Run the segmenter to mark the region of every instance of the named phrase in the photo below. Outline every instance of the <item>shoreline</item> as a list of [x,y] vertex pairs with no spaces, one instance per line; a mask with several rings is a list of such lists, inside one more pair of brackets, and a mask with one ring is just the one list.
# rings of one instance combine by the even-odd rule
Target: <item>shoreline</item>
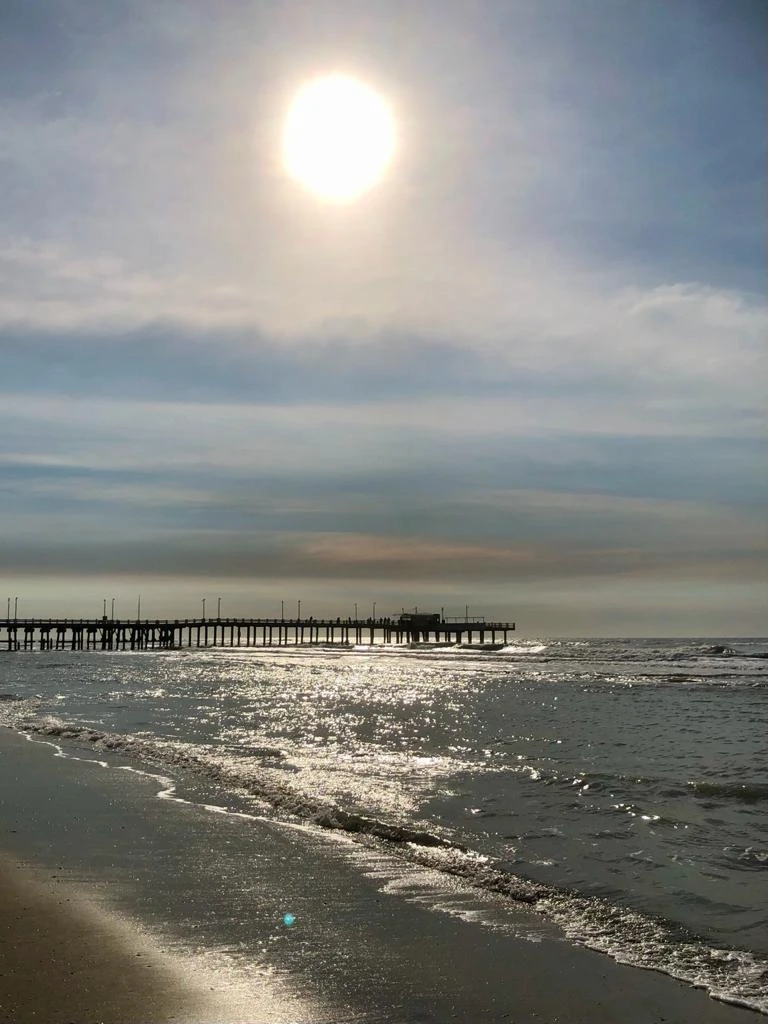
[[[430,875],[403,869],[394,882],[381,879],[394,868],[352,843],[261,820],[246,821],[196,805],[158,800],[156,780],[53,754],[52,750],[3,728],[0,732],[0,804],[4,810],[0,845],[18,862],[40,866],[36,872],[1,869],[0,890],[7,900],[0,951],[0,1021],[126,1024],[213,1022],[408,1022],[412,1020],[532,1024],[560,1020],[575,1024],[654,1024],[749,1024],[766,1020],[760,1013],[721,1002],[666,975],[626,966],[546,932],[524,910],[499,916],[512,926],[500,930],[482,926],[448,906],[449,901],[476,898],[461,882],[430,904],[419,882]],[[227,946],[238,949],[238,966],[250,965],[250,975],[238,974],[227,956],[213,973],[205,951]],[[39,983],[52,943],[67,950],[41,993]],[[297,926],[287,930],[278,917],[286,907],[297,914]],[[123,977],[137,982],[120,988],[109,980]],[[29,918],[19,911],[25,898],[33,909]],[[152,968],[136,965],[146,954]]]

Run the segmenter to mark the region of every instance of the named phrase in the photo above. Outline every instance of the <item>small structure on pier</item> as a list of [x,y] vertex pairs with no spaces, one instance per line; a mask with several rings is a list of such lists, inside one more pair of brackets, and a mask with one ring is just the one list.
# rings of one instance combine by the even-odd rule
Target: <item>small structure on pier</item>
[[426,641],[433,632],[438,636],[442,625],[442,617],[440,613],[426,613],[415,610],[411,612],[403,612],[398,619],[398,627],[410,637],[411,642],[417,642],[421,639]]

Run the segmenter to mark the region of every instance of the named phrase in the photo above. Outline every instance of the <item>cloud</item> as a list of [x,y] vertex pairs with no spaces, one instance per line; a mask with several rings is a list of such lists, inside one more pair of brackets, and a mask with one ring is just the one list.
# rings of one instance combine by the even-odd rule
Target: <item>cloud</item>
[[[58,248],[15,245],[0,254],[6,268],[5,290],[0,292],[2,378],[0,389],[6,393],[85,396],[97,423],[100,395],[145,401],[152,397],[180,412],[188,401],[209,406],[195,416],[231,420],[222,405],[234,403],[244,422],[259,416],[246,407],[264,405],[312,408],[322,417],[324,405],[346,421],[406,422],[414,429],[442,428],[446,416],[460,416],[467,431],[575,431],[761,437],[766,429],[762,381],[767,369],[764,337],[768,335],[768,306],[757,298],[691,284],[605,291],[546,278],[531,280],[494,304],[495,326],[479,315],[473,330],[459,317],[449,326],[420,331],[404,323],[379,325],[370,317],[289,333],[271,332],[259,319],[258,301],[248,306],[220,289],[194,289],[184,283],[128,274],[119,259],[65,256]],[[43,281],[19,283],[31,266]],[[442,397],[457,403],[452,411],[439,405]],[[465,320],[475,315],[471,304],[464,312]]]
[[[258,281],[206,279],[190,267],[186,272],[135,270],[122,258],[108,252],[81,253],[60,244],[19,239],[0,248],[0,327],[66,333],[75,328],[88,334],[151,328],[160,323],[181,333],[214,327],[250,329],[277,341],[307,343],[336,334],[362,343],[386,331],[456,341],[463,347],[490,350],[499,356],[512,352],[528,366],[546,366],[549,345],[558,345],[557,354],[568,359],[612,359],[622,352],[630,359],[667,350],[688,366],[702,335],[710,348],[719,337],[722,348],[755,347],[766,327],[768,307],[760,297],[691,282],[641,287],[612,279],[610,275],[578,272],[575,267],[488,249],[476,252],[469,264],[457,246],[438,261],[422,260],[420,269],[399,267],[393,251],[387,279],[372,279],[364,261],[336,266],[330,252],[309,278],[283,267],[282,280],[273,273]],[[336,299],[343,287],[346,301]]]
[[762,581],[765,577],[766,559],[751,547],[734,545],[726,551],[708,552],[695,548],[665,552],[629,547],[575,547],[571,545],[438,542],[428,536],[405,539],[363,534],[262,535],[256,538],[230,533],[225,537],[212,530],[196,534],[152,537],[86,544],[82,542],[0,545],[0,568],[5,574],[126,576],[131,574],[169,578],[200,577],[265,580],[322,579],[351,582],[408,580],[410,584],[503,583],[518,586],[521,582],[613,579],[640,580]]

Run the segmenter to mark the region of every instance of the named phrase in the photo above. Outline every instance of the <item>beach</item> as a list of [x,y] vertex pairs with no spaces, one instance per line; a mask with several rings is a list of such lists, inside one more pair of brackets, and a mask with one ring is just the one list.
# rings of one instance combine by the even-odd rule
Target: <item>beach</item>
[[84,751],[71,751],[84,760],[56,756],[55,748],[4,729],[0,734],[0,798],[3,858],[0,886],[0,1018],[4,1024],[168,1021],[403,1022],[440,1021],[591,1022],[744,1024],[762,1015],[721,1003],[669,977],[621,965],[596,952],[570,944],[524,908],[502,910],[484,893],[487,916],[496,913],[503,927],[477,927],[471,908],[479,895],[463,882],[404,869],[384,853],[362,848],[346,837],[324,836],[250,815],[223,813],[221,805],[157,799],[163,781],[137,772],[148,768],[123,756],[98,764]]
[[133,1020],[174,1021],[187,1019],[199,1011],[190,986],[148,945],[109,917],[95,913],[53,879],[5,857],[0,862],[0,1019],[4,1022],[47,1021],[96,1021],[113,1022]]

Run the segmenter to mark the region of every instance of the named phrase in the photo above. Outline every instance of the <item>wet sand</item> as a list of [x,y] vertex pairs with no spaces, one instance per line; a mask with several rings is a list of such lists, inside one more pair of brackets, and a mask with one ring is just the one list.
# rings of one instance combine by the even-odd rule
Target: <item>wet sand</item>
[[208,965],[194,958],[169,954],[127,919],[108,913],[77,886],[0,853],[0,1024],[231,1024],[312,1024],[313,1016],[308,1009],[277,994],[267,978],[253,978],[249,984],[213,973]]
[[99,1021],[111,1024],[142,1020],[163,1022],[188,1020],[205,1012],[175,971],[137,937],[132,942],[128,929],[110,928],[110,922],[18,864],[5,857],[0,857],[0,1021],[21,1024],[28,1022]]
[[[595,952],[573,946],[542,926],[524,909],[511,913],[486,905],[517,926],[500,931],[445,910],[451,898],[468,906],[476,896],[456,881],[450,893],[434,891],[388,856],[365,852],[347,840],[262,821],[214,813],[201,806],[157,800],[157,781],[54,756],[52,750],[0,729],[0,845],[13,854],[0,862],[0,1023],[149,1024],[153,1022],[303,1022],[382,1024],[513,1022],[517,1024],[763,1024],[765,1016],[720,1003],[669,977],[620,965]],[[286,908],[297,916],[290,930],[281,921]],[[37,866],[32,874],[15,866],[20,860]]]

